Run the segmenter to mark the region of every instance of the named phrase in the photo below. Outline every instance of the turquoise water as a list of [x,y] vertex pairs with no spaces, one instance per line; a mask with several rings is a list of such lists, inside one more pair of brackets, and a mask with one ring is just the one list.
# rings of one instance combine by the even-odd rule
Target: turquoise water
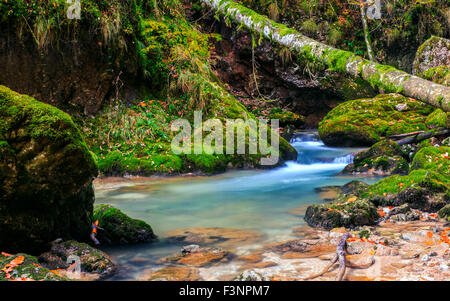
[[163,236],[171,230],[198,227],[223,227],[263,231],[267,242],[279,241],[291,238],[292,229],[306,224],[301,216],[291,215],[288,211],[303,205],[322,202],[314,188],[332,185],[343,185],[352,180],[361,179],[370,184],[376,182],[379,178],[361,178],[337,175],[353,159],[352,153],[358,150],[353,148],[329,148],[319,141],[315,132],[297,134],[291,141],[299,154],[297,162],[288,162],[285,166],[271,170],[257,170],[235,171],[208,177],[190,177],[158,178],[136,181],[125,181],[110,185],[96,187],[96,203],[110,203],[132,217],[144,220],[150,224],[160,239],[158,243],[105,248],[109,255],[118,262],[121,268],[114,279],[123,280],[137,278],[144,270],[153,269],[158,265],[156,261],[179,250],[181,245],[166,241]]

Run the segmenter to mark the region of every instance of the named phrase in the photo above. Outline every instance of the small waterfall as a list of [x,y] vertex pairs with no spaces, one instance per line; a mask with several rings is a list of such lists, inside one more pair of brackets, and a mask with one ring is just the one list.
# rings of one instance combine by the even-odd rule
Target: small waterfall
[[333,161],[333,163],[336,163],[349,164],[353,163],[354,157],[354,155],[353,154],[349,154],[347,155],[335,158]]

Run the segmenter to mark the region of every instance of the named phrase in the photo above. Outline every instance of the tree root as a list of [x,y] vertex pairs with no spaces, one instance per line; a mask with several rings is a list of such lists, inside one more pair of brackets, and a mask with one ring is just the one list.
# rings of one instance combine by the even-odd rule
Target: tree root
[[328,272],[331,267],[337,262],[339,261],[339,273],[336,281],[341,281],[344,277],[346,271],[346,267],[353,268],[357,268],[364,269],[370,267],[374,262],[373,258],[370,263],[364,264],[355,264],[350,262],[346,260],[346,254],[345,250],[346,244],[346,240],[350,237],[350,233],[345,233],[341,238],[336,250],[336,254],[328,265],[320,272],[302,279],[304,280],[308,280],[316,278]]

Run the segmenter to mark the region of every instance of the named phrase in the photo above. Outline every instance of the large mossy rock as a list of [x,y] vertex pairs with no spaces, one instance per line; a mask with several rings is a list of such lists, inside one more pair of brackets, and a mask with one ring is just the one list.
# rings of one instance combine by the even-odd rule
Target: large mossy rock
[[46,249],[49,242],[61,237],[88,240],[91,229],[91,216],[94,199],[92,180],[97,174],[97,166],[95,160],[89,151],[79,131],[69,116],[55,107],[40,102],[28,96],[19,94],[3,86],[0,86],[0,249],[9,252],[24,252],[35,254]]
[[[65,281],[69,280],[69,279],[44,267],[40,265],[36,257],[27,254],[19,253],[14,255],[4,254],[0,254],[0,281]],[[10,271],[7,274],[5,271],[6,266],[12,264],[10,263],[15,261],[16,263],[22,262],[16,266],[14,264]]]
[[343,196],[336,201],[330,204],[312,205],[308,207],[304,219],[310,226],[328,229],[339,227],[353,228],[357,226],[374,225],[380,217],[375,206],[368,200],[350,196],[348,197]]
[[441,146],[439,147],[429,146],[421,149],[415,155],[411,165],[411,170],[420,169],[426,169],[445,175],[450,178],[450,146]]
[[348,165],[344,168],[343,173],[358,174],[377,174],[381,175],[400,174],[407,174],[409,170],[409,165],[399,145],[391,140],[383,140],[373,145],[373,146],[368,150],[357,153],[354,158],[354,162]]
[[66,270],[73,262],[73,258],[79,258],[80,272],[92,274],[96,275],[97,280],[98,279],[104,278],[113,274],[117,269],[116,265],[107,254],[86,244],[71,240],[53,244],[51,250],[40,255],[38,259],[41,264],[49,269],[53,270],[62,269]]
[[111,245],[128,244],[147,242],[157,238],[150,225],[143,221],[130,218],[118,209],[106,204],[102,204],[95,207],[93,216],[93,220],[99,220],[99,226],[105,230],[99,230],[97,236],[98,240],[103,244]]
[[374,184],[369,186],[365,192],[361,196],[367,198],[376,205],[385,206],[399,206],[405,204],[409,204],[411,208],[418,209],[430,212],[436,212],[450,202],[450,176],[436,172],[432,170],[420,169],[412,170],[408,175],[403,176],[395,175],[388,177]]
[[425,122],[428,115],[433,112],[434,108],[428,105],[413,99],[397,94],[382,94],[372,98],[358,99],[345,102],[339,105],[328,113],[319,125],[319,135],[326,145],[335,146],[370,146],[388,136],[405,133],[423,130],[427,129]]
[[433,81],[440,84],[446,85],[450,85],[450,40],[440,37],[432,36],[418,48],[413,65],[413,74]]

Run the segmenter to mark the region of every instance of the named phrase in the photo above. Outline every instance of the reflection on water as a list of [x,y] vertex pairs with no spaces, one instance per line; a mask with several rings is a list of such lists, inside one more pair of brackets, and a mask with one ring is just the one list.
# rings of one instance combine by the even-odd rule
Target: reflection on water
[[176,229],[198,227],[221,227],[257,230],[264,233],[267,241],[278,241],[291,238],[292,229],[304,224],[303,218],[287,213],[292,209],[307,204],[320,202],[319,197],[313,188],[332,185],[342,185],[354,179],[361,179],[369,183],[376,182],[377,178],[364,178],[346,177],[337,175],[354,157],[350,154],[358,150],[349,148],[331,148],[324,146],[315,133],[304,133],[296,136],[291,142],[299,154],[297,162],[289,162],[283,167],[272,170],[258,170],[236,171],[209,177],[181,177],[168,179],[160,178],[125,186],[118,184],[108,188],[96,187],[96,202],[112,204],[132,217],[147,221],[161,239],[159,243],[108,248],[105,250],[124,267],[115,279],[128,279],[138,276],[143,270],[154,267],[156,260],[177,251],[180,246],[164,240],[164,234]]

